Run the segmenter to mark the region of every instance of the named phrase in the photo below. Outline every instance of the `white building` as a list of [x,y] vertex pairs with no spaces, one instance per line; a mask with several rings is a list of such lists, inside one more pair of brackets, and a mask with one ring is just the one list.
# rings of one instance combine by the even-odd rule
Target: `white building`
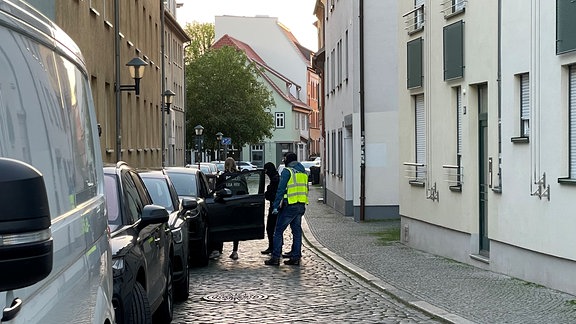
[[252,145],[243,149],[242,159],[250,160],[262,166],[267,160],[258,160],[259,156],[269,155],[262,151],[267,147],[273,148],[273,161],[279,163],[282,158],[282,153],[292,151],[298,154],[299,160],[306,160],[309,154],[310,130],[310,98],[314,98],[315,94],[308,94],[308,82],[312,82],[309,76],[311,63],[310,62],[312,52],[301,45],[299,43],[291,32],[274,17],[262,16],[251,17],[237,16],[215,16],[215,39],[219,39],[226,35],[250,45],[253,50],[265,61],[267,66],[276,71],[286,80],[287,90],[295,100],[305,103],[308,114],[296,114],[302,120],[293,120],[289,121],[290,126],[294,126],[299,133],[297,137],[289,141],[269,141]]
[[323,26],[325,34],[324,45],[325,54],[324,71],[324,83],[325,105],[324,118],[326,147],[325,170],[326,203],[345,215],[358,219],[385,218],[398,217],[399,194],[398,115],[397,51],[398,44],[397,1],[369,0],[365,1],[328,1],[325,7],[325,19]]
[[576,14],[576,4],[569,1],[469,1],[419,0],[415,2],[398,1],[402,15],[399,20],[403,28],[399,30],[400,134],[400,158],[405,178],[400,183],[400,208],[403,242],[415,248],[575,294],[576,283],[569,279],[576,270],[575,237],[576,220],[569,212],[574,205],[571,199],[576,191],[576,132],[576,31],[572,22]]

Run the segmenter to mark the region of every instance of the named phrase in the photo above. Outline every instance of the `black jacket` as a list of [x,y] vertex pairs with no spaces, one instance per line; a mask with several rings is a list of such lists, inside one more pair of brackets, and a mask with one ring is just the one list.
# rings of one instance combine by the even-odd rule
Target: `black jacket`
[[276,192],[278,188],[280,178],[278,172],[274,170],[275,171],[271,174],[266,173],[268,175],[270,179],[270,183],[267,185],[265,193],[265,199],[271,202],[273,202],[275,199]]

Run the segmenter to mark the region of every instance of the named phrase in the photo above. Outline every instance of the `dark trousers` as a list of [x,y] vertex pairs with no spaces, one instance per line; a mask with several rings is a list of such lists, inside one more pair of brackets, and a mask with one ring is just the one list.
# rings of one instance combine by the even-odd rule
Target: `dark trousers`
[[266,229],[268,241],[268,249],[271,250],[273,249],[273,241],[274,233],[276,225],[278,214],[274,214],[272,213],[273,209],[271,206],[268,211],[268,213],[266,225]]

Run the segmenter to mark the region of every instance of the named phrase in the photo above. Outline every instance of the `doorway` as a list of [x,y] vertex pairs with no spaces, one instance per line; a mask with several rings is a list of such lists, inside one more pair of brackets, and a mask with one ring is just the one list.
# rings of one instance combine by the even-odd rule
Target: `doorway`
[[488,257],[490,249],[488,235],[488,194],[491,187],[490,179],[491,175],[492,162],[488,155],[488,105],[487,84],[477,86],[478,96],[478,126],[479,132],[478,136],[479,176],[479,254]]

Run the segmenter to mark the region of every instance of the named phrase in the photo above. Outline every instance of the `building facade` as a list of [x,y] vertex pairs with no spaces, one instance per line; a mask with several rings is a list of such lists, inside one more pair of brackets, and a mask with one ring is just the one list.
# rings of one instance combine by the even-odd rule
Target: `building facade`
[[419,1],[414,2],[398,1],[400,8],[399,29],[400,158],[404,180],[400,182],[401,239],[407,245],[466,263],[571,293],[576,293],[576,284],[568,279],[576,269],[576,254],[572,248],[574,239],[570,229],[576,227],[576,221],[566,212],[572,205],[575,163],[573,112],[576,105],[576,39],[573,18],[576,13],[576,4],[562,0],[544,2],[538,1]]
[[325,7],[324,22],[321,27],[324,32],[324,67],[323,71],[324,105],[324,125],[326,153],[323,162],[325,170],[325,202],[343,214],[361,220],[376,218],[398,218],[399,202],[398,185],[399,179],[398,126],[397,45],[397,1],[368,0],[362,1],[339,1],[329,0]]
[[[162,119],[162,81],[164,76],[166,87],[176,93],[171,108],[176,112],[166,119],[167,127],[164,132],[166,139],[166,155],[175,164],[183,165],[184,138],[183,133],[184,100],[183,45],[187,40],[183,31],[174,19],[176,0],[166,1],[165,21],[163,25],[161,10],[163,2],[152,0],[93,0],[89,1],[69,0],[31,0],[30,3],[54,21],[74,39],[84,53],[89,72],[96,110],[97,119],[101,129],[101,147],[104,162],[113,162],[123,160],[136,167],[162,166],[162,138],[163,134]],[[136,95],[134,91],[120,91],[120,97],[116,96],[116,85],[135,85],[125,64],[137,56],[147,63],[140,85],[140,94]],[[162,46],[162,27],[165,27],[165,47]],[[116,61],[118,57],[119,71],[116,70]],[[116,35],[118,35],[118,47],[116,47]],[[161,48],[165,48],[163,60]]]

